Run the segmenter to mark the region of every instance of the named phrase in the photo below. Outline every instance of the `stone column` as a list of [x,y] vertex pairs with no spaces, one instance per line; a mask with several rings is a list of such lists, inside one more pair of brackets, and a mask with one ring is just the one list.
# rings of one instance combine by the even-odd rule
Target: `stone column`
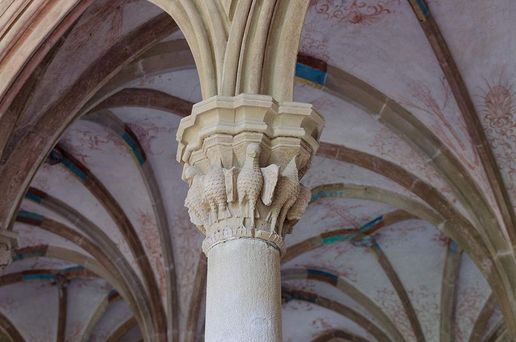
[[215,96],[195,105],[190,116],[183,119],[178,129],[178,161],[184,164],[183,179],[187,181],[190,187],[185,203],[192,221],[205,236],[202,248],[208,259],[206,330],[206,341],[281,341],[281,304],[280,257],[284,249],[283,238],[302,215],[310,198],[310,190],[298,182],[309,167],[310,161],[318,146],[318,141],[324,120],[310,105],[299,103],[277,103],[270,96],[242,94],[234,97]]

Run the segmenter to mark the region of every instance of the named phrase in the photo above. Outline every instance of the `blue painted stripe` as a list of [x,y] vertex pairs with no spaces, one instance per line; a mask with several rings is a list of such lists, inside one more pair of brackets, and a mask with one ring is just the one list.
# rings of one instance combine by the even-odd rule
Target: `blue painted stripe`
[[449,244],[449,245],[448,249],[449,247],[450,252],[455,253],[453,254],[457,253],[459,248],[456,242],[452,240],[451,240]]
[[343,197],[344,193],[344,191],[342,190],[333,190],[331,191],[320,191],[312,194],[310,202],[313,202],[318,200],[322,198],[329,198],[327,197],[334,198],[338,198]]
[[22,276],[23,281],[40,280],[53,280],[55,279],[55,275],[51,274],[28,274]]
[[45,256],[46,252],[44,251],[33,251],[35,252],[27,253],[20,253],[15,255],[13,259],[16,261],[22,260],[26,258],[34,257],[38,257]]
[[65,273],[77,271],[77,272],[85,270],[84,269],[84,267],[79,265],[74,266],[68,267],[62,270],[61,272]]
[[49,155],[50,159],[58,163],[62,162],[63,157],[61,153],[61,152],[57,151],[59,150],[53,149]]
[[415,0],[417,5],[421,11],[424,16],[427,17],[429,16],[430,12],[428,7],[424,1],[425,0]]
[[348,234],[344,235],[345,234],[338,234],[340,235],[331,236],[323,238],[322,241],[323,244],[331,244],[337,242],[350,240],[352,236]]
[[323,71],[309,66],[304,64],[298,63],[296,63],[295,75],[301,78],[315,83],[323,86],[325,85],[327,73]]
[[334,274],[327,272],[315,269],[307,269],[307,271],[308,275],[312,275],[326,278],[330,280],[335,284],[338,282],[338,276]]
[[26,198],[37,203],[41,203],[42,198],[39,196],[30,191],[28,191],[25,196],[25,198]]
[[23,210],[21,210],[17,212],[17,217],[26,218],[38,221],[39,222],[40,222],[44,220],[44,216],[41,215],[36,213]]
[[146,162],[144,155],[136,142],[131,136],[131,135],[126,132],[124,132],[122,136],[123,139],[131,149],[135,157],[141,166],[142,165]]
[[84,182],[87,178],[87,175],[76,165],[70,160],[69,159],[65,159],[64,158],[63,163],[68,170],[69,170],[78,177],[79,177],[80,180]]
[[374,219],[366,223],[360,227],[360,231],[364,232],[375,226],[383,221],[384,218],[382,214]]

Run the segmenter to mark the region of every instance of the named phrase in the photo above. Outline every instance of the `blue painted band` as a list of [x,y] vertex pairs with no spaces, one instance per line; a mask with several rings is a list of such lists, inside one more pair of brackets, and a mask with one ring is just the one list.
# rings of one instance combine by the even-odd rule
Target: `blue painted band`
[[123,139],[127,144],[129,146],[140,165],[143,165],[146,161],[144,156],[138,145],[130,135],[126,132],[124,132],[122,136]]
[[342,190],[334,190],[330,191],[323,191],[317,192],[312,194],[310,202],[313,202],[318,200],[322,198],[329,198],[327,197],[334,198],[338,198],[343,197],[344,193],[344,191]]
[[381,215],[366,223],[360,227],[360,231],[364,232],[382,222],[384,218],[383,215]]
[[325,85],[327,73],[304,64],[298,63],[296,63],[295,75],[298,77],[323,86]]
[[55,278],[56,277],[52,274],[28,274],[22,276],[23,281],[40,280],[54,280]]
[[17,214],[18,217],[31,219],[36,221],[40,222],[44,220],[44,216],[41,215],[36,213],[23,210],[20,210]]
[[80,169],[70,160],[68,159],[64,159],[63,161],[63,165],[74,174],[82,181],[84,182],[87,178],[87,175]]
[[37,203],[41,203],[41,197],[37,195],[30,191],[28,191],[24,197],[32,201]]
[[46,252],[44,251],[33,251],[35,252],[25,253],[19,253],[15,255],[13,259],[16,261],[25,259],[26,258],[37,257],[41,257],[46,255]]
[[429,9],[424,0],[415,0],[422,13],[425,17],[428,17],[430,13],[429,14]]
[[456,242],[452,240],[451,240],[449,244],[449,250],[453,253],[457,253],[458,251],[458,246]]
[[339,235],[331,236],[323,238],[322,239],[322,243],[325,244],[331,244],[337,242],[350,240],[352,236],[351,235],[347,235],[341,234]]
[[79,265],[74,266],[68,267],[62,270],[61,272],[65,273],[72,272],[76,271],[79,272],[84,270],[84,267]]
[[327,272],[315,269],[307,269],[307,271],[308,275],[312,275],[329,279],[332,283],[336,284],[338,280],[338,276],[334,274]]

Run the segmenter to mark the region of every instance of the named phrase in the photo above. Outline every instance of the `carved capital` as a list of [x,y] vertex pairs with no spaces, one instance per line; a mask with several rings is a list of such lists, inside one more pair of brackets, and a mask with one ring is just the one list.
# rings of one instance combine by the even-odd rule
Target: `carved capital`
[[11,264],[13,257],[13,251],[15,247],[16,249],[17,243],[17,237],[16,233],[9,231],[1,230],[0,233],[0,274],[2,274],[3,270]]
[[309,166],[310,161],[318,146],[318,141],[324,120],[310,105],[298,103],[279,104],[268,96],[243,94],[235,97],[215,97],[195,105],[191,116],[183,119],[178,130],[178,160],[185,165],[183,176],[190,186],[185,202],[192,221],[206,237],[202,247],[205,252],[218,243],[237,238],[255,238],[265,240],[280,249],[284,248],[283,238],[302,215],[310,197],[310,191],[298,182]]

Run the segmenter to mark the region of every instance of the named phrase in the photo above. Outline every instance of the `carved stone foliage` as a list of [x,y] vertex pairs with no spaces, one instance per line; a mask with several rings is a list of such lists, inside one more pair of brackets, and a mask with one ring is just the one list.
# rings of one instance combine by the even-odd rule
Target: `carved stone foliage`
[[292,158],[282,171],[277,164],[271,164],[266,167],[260,167],[259,161],[260,145],[254,143],[247,145],[245,162],[241,168],[226,169],[219,162],[212,165],[205,175],[196,166],[186,166],[185,177],[191,185],[184,204],[189,210],[191,220],[208,239],[205,245],[210,245],[216,242],[225,235],[246,236],[256,236],[273,242],[283,248],[282,238],[302,216],[310,198],[310,190],[299,183],[299,172],[296,165],[296,157]]
[[236,97],[218,97],[202,102],[194,107],[192,115],[182,120],[178,130],[178,160],[185,164],[183,175],[190,187],[185,201],[191,220],[206,237],[203,246],[205,253],[215,244],[234,238],[247,237],[265,240],[282,250],[284,246],[283,237],[292,230],[293,225],[300,219],[310,199],[310,190],[300,184],[299,180],[309,167],[310,161],[318,146],[318,140],[323,123],[321,116],[309,105],[294,103],[279,104],[267,96],[242,94]]

